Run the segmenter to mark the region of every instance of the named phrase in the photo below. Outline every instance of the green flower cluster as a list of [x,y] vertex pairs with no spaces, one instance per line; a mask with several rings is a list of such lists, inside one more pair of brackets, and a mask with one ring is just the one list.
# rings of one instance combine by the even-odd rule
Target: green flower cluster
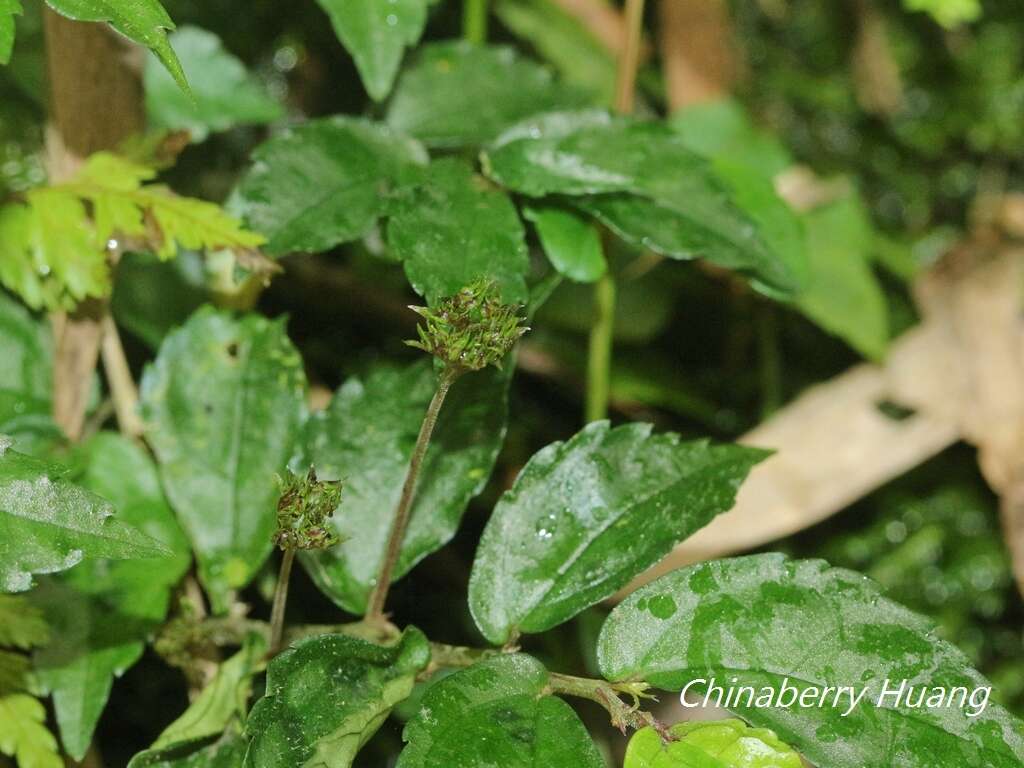
[[327,521],[331,518],[341,499],[341,484],[337,481],[318,481],[315,468],[311,467],[306,475],[295,475],[289,470],[285,478],[278,478],[281,494],[277,508],[277,528],[273,537],[274,542],[281,550],[297,550],[326,549],[340,542],[339,537],[329,529]]
[[490,365],[498,367],[517,341],[528,329],[522,323],[518,306],[503,303],[494,282],[482,280],[473,283],[453,295],[442,300],[436,308],[424,307],[410,307],[425,320],[418,328],[419,340],[407,341],[409,345],[430,353],[443,362],[448,369],[457,373],[480,370]]

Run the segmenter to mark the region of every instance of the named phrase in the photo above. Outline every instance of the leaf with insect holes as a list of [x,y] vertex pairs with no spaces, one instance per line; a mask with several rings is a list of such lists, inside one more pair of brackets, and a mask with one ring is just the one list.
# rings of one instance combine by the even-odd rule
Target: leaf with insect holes
[[612,429],[607,422],[593,422],[568,441],[551,444],[533,456],[498,502],[479,542],[469,586],[470,609],[479,629],[490,642],[501,646],[521,632],[539,633],[564,622],[625,586],[631,579],[661,559],[674,546],[732,507],[737,489],[754,465],[767,456],[766,451],[737,445],[712,445],[705,441],[683,442],[674,434],[652,435],[650,424],[632,424]]
[[398,645],[384,647],[344,635],[324,635],[299,642],[273,659],[268,666],[266,694],[253,708],[246,725],[250,743],[244,762],[245,768],[291,768],[295,766],[321,766],[325,768],[350,768],[357,753],[386,720],[393,706],[410,695],[417,675],[430,661],[430,646],[425,636],[413,626],[405,631]]
[[165,491],[191,541],[198,560],[200,577],[217,612],[227,610],[230,592],[249,583],[271,551],[278,491],[274,474],[282,471],[293,453],[305,413],[306,380],[300,356],[287,337],[283,320],[273,321],[254,314],[236,316],[204,306],[186,324],[166,337],[153,364],[147,367],[141,383],[142,414],[146,424],[148,440],[156,455]]
[[103,152],[91,156],[77,173],[65,183],[28,191],[25,203],[15,202],[0,207],[0,248],[6,255],[0,262],[0,282],[20,296],[31,308],[68,309],[87,298],[101,298],[110,294],[111,280],[107,256],[108,243],[117,236],[140,241],[154,250],[161,259],[170,259],[181,248],[198,250],[230,249],[246,253],[265,242],[261,236],[246,231],[217,205],[201,200],[176,196],[160,185],[145,184],[155,176],[155,169]]
[[449,148],[480,145],[495,138],[504,129],[530,116],[557,108],[581,107],[594,103],[585,93],[557,81],[548,69],[521,56],[511,47],[477,45],[464,41],[430,43],[418,51],[414,62],[402,73],[388,110],[387,123],[415,137],[429,146]]
[[46,0],[48,5],[63,16],[77,21],[96,22],[107,22],[117,31],[134,41],[150,49],[166,68],[180,88],[189,94],[188,82],[177,56],[168,40],[167,33],[176,27],[159,0]]
[[[611,681],[644,680],[658,688],[677,692],[689,684],[689,693],[705,692],[711,677],[737,691],[741,686],[754,691],[758,698],[742,697],[728,708],[748,722],[771,729],[815,764],[835,768],[940,768],[970,765],[1011,768],[1024,761],[1024,724],[1000,706],[987,701],[987,683],[957,648],[935,636],[933,623],[883,596],[877,585],[861,574],[835,568],[820,560],[792,560],[773,553],[710,562],[677,570],[637,590],[610,613],[598,640],[598,661],[602,674]],[[800,696],[806,691],[813,706],[781,706],[783,683]],[[888,694],[902,685],[913,691],[911,699]],[[952,703],[948,691],[962,688],[964,696]],[[771,701],[762,701],[765,688],[775,692]],[[843,687],[862,698],[834,693]],[[985,693],[985,707],[974,707],[981,703],[976,692]],[[948,693],[935,699],[936,688]]]
[[504,654],[456,672],[432,685],[423,696],[417,713],[406,725],[402,735],[407,744],[400,756],[396,768],[492,768],[536,768],[540,766],[572,766],[576,768],[604,768],[605,762],[586,729],[570,706],[561,699],[548,695],[549,674],[537,660],[522,654]]
[[485,279],[496,283],[505,303],[524,304],[528,297],[526,283],[529,261],[523,226],[515,207],[507,194],[476,174],[468,163],[453,157],[432,162],[418,183],[406,187],[395,202],[387,227],[387,241],[394,254],[403,261],[406,274],[414,290],[433,304],[478,280]]
[[346,117],[335,117],[311,121],[279,133],[254,151],[254,164],[237,189],[232,206],[252,227],[268,237],[267,252],[276,255],[297,252],[319,252],[366,235],[384,211],[390,191],[427,162],[427,155],[418,143],[385,126],[361,119]]
[[[332,530],[344,540],[328,550],[300,553],[300,560],[319,588],[340,606],[353,613],[363,613],[384,556],[391,523],[420,426],[436,386],[436,373],[427,359],[403,368],[381,363],[362,377],[352,377],[339,389],[327,410],[314,415],[305,428],[305,465],[314,465],[320,478],[344,481],[343,500],[330,522]],[[469,501],[483,490],[490,476],[505,437],[510,366],[501,371],[490,369],[461,377],[452,388],[441,413],[423,463],[407,531],[394,572],[395,580],[404,575],[419,561],[448,542],[456,532]]]

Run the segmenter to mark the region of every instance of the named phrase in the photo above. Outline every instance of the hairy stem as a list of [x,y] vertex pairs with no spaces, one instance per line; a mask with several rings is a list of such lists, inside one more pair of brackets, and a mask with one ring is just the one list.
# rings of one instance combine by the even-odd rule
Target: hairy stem
[[[647,692],[649,686],[643,682],[614,684],[605,681],[571,676],[558,673],[551,673],[548,687],[551,693],[587,699],[596,702],[608,712],[613,726],[624,732],[628,729],[638,729],[649,726],[657,730],[664,740],[672,740],[668,728],[650,713],[640,709],[639,704],[641,698],[654,699]],[[633,699],[633,704],[626,704],[621,697],[624,693]]]
[[449,390],[459,375],[458,371],[447,367],[442,374],[436,391],[428,407],[415,445],[398,504],[395,511],[385,553],[374,588],[369,600],[365,618],[377,621],[383,619],[383,612],[394,569],[398,559],[408,524],[417,481],[423,459],[425,455],[442,406]]
[[463,11],[463,38],[471,43],[482,44],[486,42],[488,26],[488,0],[464,0]]
[[284,619],[290,575],[295,555],[295,550],[285,548],[276,586],[272,607],[270,627],[270,651],[272,655],[277,653],[281,646],[284,632]]
[[[591,330],[589,343],[585,416],[587,422],[606,418],[610,388],[616,289],[614,276],[607,272],[596,284],[594,290],[595,318]],[[625,17],[625,37],[618,63],[614,108],[619,114],[627,114],[633,111],[642,37],[645,0],[626,0]]]
[[594,295],[595,313],[590,333],[588,359],[585,416],[587,422],[606,418],[610,393],[610,384],[615,308],[616,287],[614,278],[607,272],[596,282]]

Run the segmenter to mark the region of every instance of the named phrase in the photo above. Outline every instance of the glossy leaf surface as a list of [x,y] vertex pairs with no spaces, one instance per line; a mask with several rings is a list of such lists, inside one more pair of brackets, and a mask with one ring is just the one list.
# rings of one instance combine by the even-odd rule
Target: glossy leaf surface
[[534,455],[496,506],[478,546],[469,587],[470,608],[481,632],[495,645],[503,644],[520,632],[540,632],[559,624],[610,595],[669,552],[672,547],[733,506],[737,489],[753,465],[767,455],[764,451],[733,445],[710,445],[706,441],[682,442],[676,434],[652,435],[650,425],[634,424],[611,429],[607,422],[594,422],[566,442],[553,443]]
[[683,722],[671,727],[669,732],[676,739],[665,744],[657,731],[649,727],[637,731],[630,740],[623,768],[802,768],[803,764],[796,752],[782,742],[770,730],[750,728],[740,720]]
[[254,228],[268,237],[267,253],[279,255],[295,251],[319,252],[366,235],[383,211],[388,191],[414,167],[426,162],[426,155],[417,143],[384,126],[356,118],[337,117],[315,120],[281,132],[259,147],[253,154],[254,164],[238,189],[233,206]]
[[530,116],[557,108],[569,108],[586,105],[589,100],[582,92],[558,82],[546,68],[522,57],[512,48],[501,46],[483,46],[460,41],[436,43],[424,46],[413,63],[401,76],[387,114],[387,123],[434,147],[478,146],[494,138],[506,128]]
[[556,205],[535,204],[526,208],[523,215],[533,223],[545,254],[559,273],[577,282],[594,282],[607,270],[599,232],[593,224],[580,214],[568,208]]
[[475,174],[467,163],[454,159],[444,159],[431,164],[420,183],[404,190],[387,225],[387,240],[394,254],[403,261],[406,274],[414,289],[432,303],[443,297],[452,295],[476,280],[486,278],[497,284],[506,303],[526,304],[528,296],[525,279],[529,266],[524,229],[514,205],[506,194]]
[[[336,603],[352,613],[362,613],[380,567],[392,519],[418,432],[437,382],[432,364],[425,360],[404,368],[380,364],[364,378],[352,378],[341,387],[327,410],[313,416],[306,429],[306,461],[314,466],[321,479],[344,481],[343,500],[331,521],[343,543],[326,550],[301,554],[301,561],[318,586]],[[490,369],[463,377],[453,387],[442,410],[421,470],[411,517],[394,574],[397,579],[409,571],[418,561],[451,540],[470,499],[483,490],[504,440],[506,424],[508,375]]]
[[430,647],[424,635],[414,628],[409,628],[397,646],[386,648],[343,635],[326,635],[301,641],[274,659],[269,666],[266,695],[253,707],[246,729],[251,740],[245,759],[245,768],[290,768],[301,765],[348,768],[359,750],[384,722],[394,705],[409,696],[417,675],[430,661]]
[[[601,632],[597,649],[601,672],[610,680],[643,679],[666,690],[680,690],[692,680],[725,679],[729,684],[781,691],[784,683],[800,692],[814,687],[833,686],[833,696],[821,706],[781,706],[767,702],[751,707],[749,698],[730,708],[749,722],[772,729],[815,764],[843,768],[886,765],[892,768],[939,768],[945,766],[984,765],[999,768],[1019,765],[1024,755],[1024,725],[997,704],[989,703],[972,717],[975,707],[927,703],[936,690],[963,687],[972,693],[989,685],[956,648],[933,634],[931,622],[884,597],[867,577],[814,560],[791,561],[776,553],[723,560],[680,569],[640,589],[613,610]],[[882,699],[883,690],[897,690],[902,683],[928,695],[919,703],[917,693],[898,701],[892,694]],[[842,686],[868,691],[856,704],[849,695],[836,704],[834,688]],[[703,690],[704,684],[691,686],[690,693]]]
[[515,654],[496,657],[455,673],[433,685],[424,695],[417,713],[406,725],[403,736],[407,743],[396,768],[432,768],[443,765],[447,768],[534,768],[538,766],[572,766],[576,768],[604,768],[604,761],[583,725],[570,706],[560,699],[544,695],[549,676],[541,664],[529,656]]
[[247,584],[271,551],[277,496],[274,474],[283,470],[294,451],[305,412],[306,381],[301,359],[286,335],[283,321],[271,321],[256,315],[234,316],[205,307],[194,314],[184,326],[167,336],[154,363],[147,368],[141,385],[142,409],[149,441],[156,454],[165,491],[190,539],[198,560],[200,577],[217,611],[225,610],[230,592]]
[[10,449],[8,439],[0,436],[0,592],[20,592],[31,588],[33,574],[51,573],[65,570],[88,558],[163,558],[170,552],[166,547],[116,516],[110,503],[64,478],[62,473],[48,464]]

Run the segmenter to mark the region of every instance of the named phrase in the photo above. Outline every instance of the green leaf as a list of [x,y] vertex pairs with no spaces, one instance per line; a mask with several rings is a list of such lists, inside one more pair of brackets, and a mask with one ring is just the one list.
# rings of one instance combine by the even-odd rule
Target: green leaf
[[387,718],[392,707],[411,693],[417,675],[430,661],[430,647],[424,635],[416,628],[408,628],[397,646],[383,647],[343,635],[325,635],[302,641],[278,656],[269,664],[266,695],[253,708],[246,729],[251,741],[244,761],[247,768],[289,768],[302,765],[330,768],[349,768],[359,750]]
[[[332,519],[332,527],[344,542],[328,550],[300,553],[300,560],[322,591],[343,608],[355,614],[363,613],[383,558],[392,521],[420,425],[436,386],[436,373],[428,360],[402,368],[384,364],[372,369],[364,379],[350,378],[335,395],[329,408],[313,417],[306,427],[306,460],[316,467],[319,478],[344,480],[343,500]],[[422,467],[408,527],[394,572],[396,580],[408,572],[416,563],[451,540],[469,501],[484,489],[505,437],[509,372],[490,369],[462,377],[453,387],[442,410]]]
[[108,22],[114,29],[134,41],[150,49],[165,67],[182,90],[188,95],[189,87],[185,74],[177,57],[167,38],[167,32],[176,28],[159,0],[46,0],[47,4],[55,11],[73,20],[92,22]]
[[415,61],[401,76],[387,114],[387,123],[416,137],[431,147],[459,147],[480,145],[495,138],[505,128],[530,116],[557,108],[571,108],[594,103],[585,94],[555,80],[546,68],[521,57],[511,48],[503,46],[479,46],[463,41],[432,43],[419,50]]
[[594,282],[604,274],[607,268],[599,232],[592,223],[571,210],[558,205],[538,203],[524,208],[524,217],[533,222],[545,254],[558,272],[571,279],[580,282]]
[[158,749],[149,749],[135,755],[129,763],[127,768],[241,768],[248,743],[235,728],[229,728],[221,737],[214,740],[207,739],[180,743]]
[[178,54],[193,89],[191,96],[183,91],[155,57],[149,57],[144,71],[145,101],[150,128],[190,131],[193,141],[203,141],[210,132],[222,132],[238,125],[265,124],[281,118],[285,114],[281,104],[271,97],[257,80],[247,72],[243,63],[223,48],[221,41],[215,34],[197,27],[185,26],[171,35],[170,40]]
[[131,333],[153,349],[157,349],[168,333],[185,322],[192,313],[209,300],[211,292],[207,289],[207,277],[202,255],[185,250],[169,261],[161,261],[152,254],[126,253],[118,262],[111,302],[111,311],[119,327]]
[[580,87],[593,94],[595,103],[608,104],[613,103],[617,69],[615,57],[603,43],[596,39],[577,17],[568,12],[558,3],[551,0],[496,0],[492,5],[495,14],[510,31],[530,44],[542,58],[551,63],[566,82]]
[[68,481],[50,465],[9,449],[4,438],[0,437],[0,592],[20,592],[31,588],[32,574],[51,573],[68,569],[88,557],[119,559],[164,557],[170,553],[166,547],[115,516],[111,503]]
[[382,101],[390,91],[406,48],[417,44],[425,26],[428,8],[434,0],[390,0],[386,3],[375,0],[316,0],[329,15],[336,34],[353,58],[367,92],[376,101]]
[[337,117],[312,121],[282,132],[254,151],[254,165],[237,190],[235,209],[256,229],[270,238],[265,250],[276,255],[297,251],[322,251],[367,234],[383,211],[391,186],[408,176],[414,167],[427,163],[427,155],[419,144],[382,125],[355,118]]
[[776,253],[754,222],[737,204],[707,162],[688,149],[682,137],[662,123],[612,117],[601,111],[553,113],[519,124],[500,136],[481,158],[486,174],[515,191],[535,197],[556,194],[576,196],[575,203],[628,241],[680,260],[701,257],[719,265],[748,273],[777,293],[796,291],[801,277],[785,254]]
[[23,596],[0,595],[0,645],[27,650],[46,643],[50,635],[48,626],[41,612]]
[[56,740],[45,726],[46,713],[42,704],[35,698],[26,694],[16,693],[0,697],[0,753],[16,758],[19,768],[64,768],[64,762],[58,754]]
[[770,730],[749,728],[743,721],[733,719],[721,721],[680,723],[670,728],[670,733],[677,739],[666,744],[655,729],[648,727],[637,731],[631,739],[625,757],[624,768],[801,768],[803,764],[799,756]]
[[165,260],[175,255],[179,246],[188,249],[226,249],[247,253],[264,242],[262,237],[243,229],[217,205],[200,200],[176,196],[160,185],[143,185],[156,175],[152,168],[103,152],[92,155],[68,183],[31,190],[25,195],[26,201],[0,206],[0,248],[6,255],[0,263],[0,281],[33,308],[70,309],[86,297],[104,298],[112,289],[107,253],[109,240],[120,237],[138,238]]
[[204,740],[222,735],[235,718],[244,718],[252,690],[253,675],[261,664],[267,649],[266,639],[257,634],[251,634],[245,638],[241,650],[219,666],[216,675],[182,715],[162,731],[149,750],[159,751],[180,743]]
[[9,63],[13,48],[15,36],[15,23],[14,16],[22,14],[21,0],[0,0],[0,65]]
[[403,261],[406,274],[414,289],[431,303],[453,294],[478,279],[485,278],[497,284],[506,303],[525,304],[528,298],[525,279],[529,266],[524,230],[515,208],[506,194],[475,174],[466,162],[452,158],[431,163],[420,183],[404,190],[387,225],[387,240],[395,255]]
[[271,551],[277,493],[274,476],[284,468],[295,447],[305,409],[306,383],[301,358],[286,336],[283,320],[271,321],[256,315],[235,316],[203,307],[184,326],[166,337],[155,362],[146,369],[141,385],[142,413],[147,425],[147,437],[157,456],[165,492],[191,540],[199,562],[199,574],[217,613],[226,610],[230,591],[247,585]]
[[[970,695],[988,684],[957,648],[933,635],[931,622],[884,597],[875,583],[854,572],[832,568],[822,561],[791,561],[775,553],[707,563],[678,570],[640,589],[613,610],[601,632],[597,649],[601,672],[610,680],[644,680],[666,690],[680,690],[692,681],[706,681],[689,687],[691,694],[704,689],[712,677],[727,686],[750,686],[760,697],[766,689],[778,697],[751,707],[750,695],[729,707],[749,722],[771,728],[814,763],[835,768],[874,766],[905,768],[976,765],[1004,768],[1020,765],[1024,755],[1024,726],[998,705],[990,704],[980,712],[970,706],[926,704],[912,707],[891,695],[881,700],[882,689],[895,690],[904,682],[931,697],[937,688],[965,687]],[[817,687],[818,696],[806,694],[815,706],[779,706],[785,685],[801,694]],[[834,690],[843,686],[863,697],[857,704]],[[832,692],[822,695],[822,686],[832,686]]]
[[0,369],[0,433],[17,437],[19,425],[34,416],[47,415],[51,412],[53,342],[48,326],[0,290],[0,357],[5,363]]
[[633,424],[611,429],[607,422],[594,422],[566,442],[553,443],[534,455],[496,506],[482,536],[473,567],[469,588],[470,609],[480,631],[495,645],[504,644],[521,632],[538,633],[560,624],[626,585],[631,579],[662,558],[675,545],[733,506],[737,489],[752,467],[768,454],[761,450],[733,445],[710,445],[707,441],[681,442],[676,434],[651,435],[651,425]]
[[875,241],[871,223],[861,201],[855,193],[809,212],[803,218],[807,239],[807,252],[810,262],[810,273],[808,285],[796,298],[796,303],[801,311],[820,326],[844,339],[857,351],[872,359],[879,359],[884,355],[888,341],[888,307],[882,287],[871,266],[871,256]]
[[906,9],[912,11],[923,11],[928,13],[944,27],[951,28],[979,19],[982,14],[982,6],[979,0],[903,0],[903,4]]
[[95,727],[106,705],[114,679],[139,661],[147,637],[166,618],[172,590],[191,565],[188,543],[164,497],[155,466],[145,451],[128,439],[113,433],[99,433],[82,448],[83,467],[76,479],[84,487],[110,500],[121,519],[165,545],[173,554],[155,568],[150,562],[89,560],[62,576],[59,583],[48,582],[31,594],[54,629],[52,642],[34,655],[36,673],[42,688],[52,694],[62,742],[69,754],[81,760],[90,745]]
[[403,735],[407,745],[400,756],[396,768],[491,768],[535,768],[539,766],[572,766],[576,768],[605,768],[604,760],[571,707],[561,700],[547,695],[548,673],[536,659],[520,654],[506,654],[477,664],[449,676],[430,687],[423,697],[418,713],[405,727]]

